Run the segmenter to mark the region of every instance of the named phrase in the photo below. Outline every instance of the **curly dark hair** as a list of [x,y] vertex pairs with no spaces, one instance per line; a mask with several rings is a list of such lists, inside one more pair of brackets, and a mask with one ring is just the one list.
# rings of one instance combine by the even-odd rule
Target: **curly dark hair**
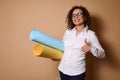
[[90,30],[90,26],[91,20],[90,15],[88,11],[85,7],[81,6],[73,6],[68,13],[66,19],[67,27],[68,29],[72,29],[76,26],[75,25],[72,20],[72,14],[75,9],[79,9],[82,10],[83,14],[83,15],[86,19],[84,23],[85,27],[87,24]]

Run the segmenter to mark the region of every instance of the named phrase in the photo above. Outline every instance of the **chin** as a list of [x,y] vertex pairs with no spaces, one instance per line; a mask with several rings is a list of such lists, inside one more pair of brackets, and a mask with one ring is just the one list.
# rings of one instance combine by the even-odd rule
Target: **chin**
[[77,26],[83,25],[81,24],[74,24]]

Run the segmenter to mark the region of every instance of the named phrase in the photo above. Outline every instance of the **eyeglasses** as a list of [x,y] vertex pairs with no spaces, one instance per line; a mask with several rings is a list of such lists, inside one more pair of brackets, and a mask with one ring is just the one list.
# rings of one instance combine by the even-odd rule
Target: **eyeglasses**
[[82,16],[84,14],[82,13],[78,13],[76,14],[72,14],[72,18],[78,17],[78,18]]

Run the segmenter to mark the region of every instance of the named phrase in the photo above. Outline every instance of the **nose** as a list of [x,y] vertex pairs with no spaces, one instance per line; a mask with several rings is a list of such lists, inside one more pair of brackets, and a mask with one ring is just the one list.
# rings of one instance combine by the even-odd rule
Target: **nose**
[[74,19],[78,19],[80,17],[76,15],[74,18]]

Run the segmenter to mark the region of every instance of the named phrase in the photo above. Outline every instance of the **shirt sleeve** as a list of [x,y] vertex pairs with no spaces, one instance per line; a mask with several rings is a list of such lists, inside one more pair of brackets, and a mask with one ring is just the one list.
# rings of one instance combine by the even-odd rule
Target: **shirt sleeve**
[[96,35],[95,32],[92,32],[92,33],[90,37],[90,43],[92,47],[90,52],[95,56],[100,58],[104,58],[105,57],[105,53],[104,50],[100,44]]
[[66,30],[63,37],[62,41],[64,42],[67,37],[68,30]]

